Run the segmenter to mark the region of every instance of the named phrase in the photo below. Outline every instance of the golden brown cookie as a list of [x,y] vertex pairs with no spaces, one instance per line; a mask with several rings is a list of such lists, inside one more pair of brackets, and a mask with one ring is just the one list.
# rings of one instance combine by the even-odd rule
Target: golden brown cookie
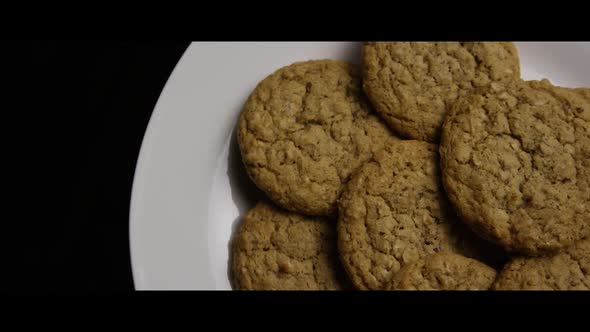
[[346,287],[347,283],[345,273],[340,264],[336,248],[336,233],[333,222],[320,217],[308,217],[283,210],[267,201],[261,201],[247,213],[233,243],[232,264],[233,278],[235,287],[240,290],[338,290]]
[[506,265],[499,275],[493,287],[496,290],[590,290],[590,238],[576,243],[565,251],[551,256],[530,258],[522,257],[516,258]]
[[426,142],[411,140],[393,142],[380,151],[355,174],[348,183],[339,203],[338,238],[338,247],[343,264],[352,282],[358,289],[373,290],[384,289],[393,276],[403,265],[412,263],[436,252],[457,252],[469,257],[478,256],[477,245],[466,245],[470,241],[484,242],[476,237],[458,222],[445,197],[439,175],[437,146]]
[[455,100],[459,97],[493,82],[504,82],[519,79],[520,75],[519,60],[515,44],[507,42],[370,42],[364,44],[362,57],[363,69],[363,86],[371,102],[391,128],[401,135],[413,139],[438,142],[442,123],[445,115]]
[[575,91],[581,94],[586,98],[590,100],[590,88],[576,88]]
[[247,101],[239,122],[238,141],[246,170],[254,183],[276,203],[286,209],[308,215],[334,215],[336,211],[336,202],[349,176],[378,150],[388,138],[393,137],[389,130],[370,109],[368,101],[363,97],[360,76],[356,68],[344,62],[332,60],[320,60],[296,63],[278,70],[260,82]]
[[460,255],[447,253],[438,253],[427,256],[423,259],[407,265],[400,269],[389,284],[387,289],[394,290],[487,290],[492,286],[497,274],[496,270],[476,260],[465,257]]
[[448,115],[443,126],[440,149],[443,180],[447,194],[459,215],[479,235],[502,246],[509,251],[534,255],[547,254],[567,247],[590,233],[590,101],[576,90],[552,86],[548,81],[516,82],[508,86],[493,84],[489,90],[466,97],[458,101]]

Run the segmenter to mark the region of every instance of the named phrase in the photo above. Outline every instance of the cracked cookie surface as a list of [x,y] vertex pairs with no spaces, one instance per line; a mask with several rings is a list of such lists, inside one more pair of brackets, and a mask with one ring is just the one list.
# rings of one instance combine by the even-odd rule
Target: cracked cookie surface
[[367,160],[393,136],[391,132],[370,109],[368,101],[363,95],[359,70],[344,62],[332,60],[315,60],[300,62],[281,68],[260,82],[248,99],[240,118],[238,132],[238,142],[245,167],[252,181],[277,204],[288,210],[309,215],[336,215],[336,202],[351,174]]
[[263,200],[247,213],[232,245],[232,270],[235,287],[240,290],[337,290],[349,288],[344,270],[340,264],[336,248],[336,232],[334,226],[334,222],[322,217],[309,217],[286,211],[265,200]]
[[447,253],[437,253],[425,257],[425,258],[405,266],[397,273],[389,284],[388,289],[393,290],[487,290],[492,286],[497,274],[496,270],[476,260],[465,257],[460,255]]
[[447,117],[443,126],[440,149],[443,181],[448,196],[460,217],[479,235],[513,252],[519,252],[529,255],[543,255],[563,249],[590,233],[590,99],[582,90],[557,87],[545,81],[518,82],[508,85],[493,85],[484,92],[477,93],[457,101]]
[[393,142],[380,151],[351,178],[339,202],[338,237],[338,247],[341,259],[350,279],[357,289],[374,290],[384,289],[395,273],[405,264],[409,264],[436,252],[455,252],[470,257],[478,257],[485,251],[479,252],[478,243],[484,242],[459,223],[444,195],[439,172],[437,146],[423,141],[406,140]]
[[530,258],[521,257],[513,259],[500,273],[492,288],[496,290],[590,290],[590,239],[585,239],[577,242],[566,250],[557,254],[551,256]]
[[455,100],[459,97],[493,82],[505,82],[520,79],[520,65],[516,47],[513,43],[505,42],[369,42],[364,44],[362,57],[363,69],[363,86],[373,105],[390,127],[403,136],[413,139],[438,142],[441,126],[445,115]]

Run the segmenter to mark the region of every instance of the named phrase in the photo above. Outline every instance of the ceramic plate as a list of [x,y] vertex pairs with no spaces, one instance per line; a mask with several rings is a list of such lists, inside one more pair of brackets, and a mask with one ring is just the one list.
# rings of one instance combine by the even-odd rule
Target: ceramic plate
[[[360,44],[323,42],[309,43],[195,43],[191,44],[177,65],[161,94],[146,131],[136,168],[130,212],[130,245],[135,288],[141,290],[231,290],[228,274],[228,243],[233,232],[247,210],[262,196],[248,178],[241,163],[235,135],[236,124],[243,105],[257,83],[278,68],[297,61],[325,58],[339,59],[358,62],[360,54]],[[553,84],[572,87],[590,86],[590,43],[517,43],[521,64],[522,78],[527,79],[549,78]]]

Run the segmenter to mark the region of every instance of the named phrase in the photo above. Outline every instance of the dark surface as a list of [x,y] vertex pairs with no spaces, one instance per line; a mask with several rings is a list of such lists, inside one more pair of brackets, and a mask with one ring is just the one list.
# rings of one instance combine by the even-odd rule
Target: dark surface
[[[102,41],[89,42],[69,41],[41,41],[31,43],[35,78],[32,87],[38,89],[34,101],[39,109],[59,125],[46,126],[40,133],[48,139],[36,139],[35,145],[42,148],[35,158],[49,170],[49,183],[40,187],[38,192],[51,198],[45,206],[41,204],[37,208],[47,214],[47,218],[36,217],[31,226],[37,229],[32,232],[27,231],[28,237],[15,252],[23,273],[17,276],[19,284],[25,289],[70,290],[133,290],[133,285],[130,262],[128,236],[128,216],[130,196],[136,161],[147,124],[158,97],[174,67],[189,43],[185,42],[124,42]],[[15,289],[14,285],[6,285],[8,289]]]

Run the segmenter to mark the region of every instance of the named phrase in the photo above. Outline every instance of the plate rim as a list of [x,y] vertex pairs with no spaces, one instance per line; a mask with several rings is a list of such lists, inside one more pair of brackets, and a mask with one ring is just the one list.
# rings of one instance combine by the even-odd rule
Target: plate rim
[[136,258],[138,248],[137,241],[139,222],[136,216],[138,214],[139,194],[140,190],[139,183],[144,182],[145,166],[147,161],[148,147],[153,136],[153,131],[157,121],[156,120],[158,116],[162,111],[161,105],[171,86],[170,82],[173,81],[178,74],[179,69],[186,60],[190,49],[195,43],[191,42],[186,48],[174,66],[163,87],[154,106],[144,133],[142,139],[134,171],[131,187],[131,193],[128,217],[129,221],[128,229],[130,264],[131,265],[133,286],[135,290],[148,289],[142,283],[139,277],[139,259]]

